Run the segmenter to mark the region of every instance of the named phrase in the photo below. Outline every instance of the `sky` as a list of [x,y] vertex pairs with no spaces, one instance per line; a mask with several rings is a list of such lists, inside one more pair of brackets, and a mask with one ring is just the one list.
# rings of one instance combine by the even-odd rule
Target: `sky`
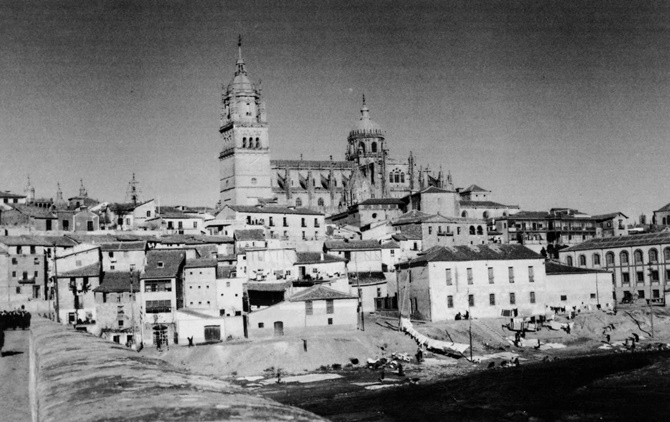
[[214,206],[218,199],[221,88],[233,79],[239,34],[243,39],[243,54],[251,79],[262,84],[268,116],[272,159],[344,159],[348,132],[360,117],[361,95],[365,94],[372,119],[384,128],[391,157],[405,159],[411,150],[420,166],[451,172],[456,187],[466,187],[473,183],[492,191],[492,200],[534,211],[567,206],[593,215],[621,211],[633,219],[670,203],[670,167],[666,164],[670,151],[670,3],[663,1],[511,0],[357,1],[62,1],[0,1],[0,190],[22,193],[29,175],[38,197],[54,197],[59,182],[65,197],[76,196],[82,178],[90,196],[105,201],[125,201],[129,181],[135,172],[143,199],[156,198],[161,205]]

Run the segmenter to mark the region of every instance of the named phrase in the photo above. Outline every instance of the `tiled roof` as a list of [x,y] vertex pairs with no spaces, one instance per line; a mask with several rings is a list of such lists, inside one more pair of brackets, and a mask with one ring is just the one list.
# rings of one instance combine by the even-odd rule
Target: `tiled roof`
[[166,244],[180,244],[191,245],[214,244],[234,243],[232,238],[225,236],[217,236],[195,235],[171,235],[169,236],[163,236],[155,239],[155,243]]
[[221,317],[211,315],[203,313],[204,312],[198,312],[197,310],[185,308],[180,309],[175,312],[181,313],[201,319],[210,320],[214,320],[221,319]]
[[390,204],[405,205],[405,201],[401,199],[395,198],[371,198],[359,203],[358,205],[371,205]]
[[325,249],[332,250],[340,250],[344,251],[349,250],[370,250],[381,249],[379,242],[375,240],[351,240],[347,241],[331,240],[327,240],[324,244]]
[[137,204],[131,203],[112,203],[108,206],[110,210],[116,213],[125,213],[130,212],[139,207],[153,201],[153,199]]
[[[181,251],[163,250],[149,250],[146,256],[147,262],[143,273],[142,274],[142,278],[160,278],[164,277],[171,278],[177,277],[185,260],[185,252]],[[158,265],[162,262],[162,266]]]
[[335,168],[354,168],[355,163],[348,161],[330,161],[320,160],[322,161],[314,160],[271,160],[271,167],[300,167],[305,169],[312,168],[319,168],[328,169],[332,167]]
[[393,241],[388,241],[388,242],[381,244],[381,249],[399,249],[400,247],[400,246],[397,242]]
[[361,272],[355,273],[349,272],[349,284],[359,286],[357,285],[364,286],[369,285],[382,284],[387,282],[386,278],[383,272]]
[[69,271],[60,272],[56,273],[58,278],[87,277],[96,277],[100,276],[101,272],[101,264],[99,262],[86,266],[77,268]]
[[46,219],[56,219],[57,217],[49,210],[44,208],[27,205],[21,204],[11,204],[12,207],[22,214],[35,218]]
[[25,198],[27,197],[24,195],[15,194],[5,191],[0,191],[0,198],[18,198],[16,199]]
[[653,212],[657,212],[670,211],[670,203],[667,204],[659,209]]
[[205,216],[199,214],[189,213],[185,213],[180,211],[170,212],[166,212],[161,210],[160,217],[164,219],[201,219],[201,220],[205,218]]
[[561,253],[565,252],[596,249],[603,249],[652,245],[666,245],[670,244],[670,232],[666,231],[661,232],[614,237],[595,238],[562,250]]
[[235,272],[236,274],[236,266],[232,265],[233,266],[218,266],[216,270],[216,278],[219,279],[225,279],[232,278],[234,274]]
[[9,246],[52,246],[53,244],[49,242],[41,236],[32,236],[22,235],[20,236],[0,236],[0,243]]
[[603,221],[612,219],[617,217],[622,214],[625,218],[629,218],[627,216],[620,212],[616,212],[612,213],[592,216],[593,219],[599,221]]
[[332,289],[323,285],[317,285],[299,292],[292,295],[288,300],[292,302],[302,301],[325,300],[352,299],[357,299],[357,297],[349,294]]
[[201,258],[199,259],[190,259],[186,261],[184,268],[199,268],[216,267],[218,264],[216,259],[206,258]]
[[466,208],[488,208],[499,209],[504,208],[515,209],[519,209],[519,205],[506,205],[491,201],[474,201],[460,200],[459,202],[461,207]]
[[393,225],[400,224],[407,224],[411,223],[420,222],[424,219],[431,216],[430,214],[427,214],[417,210],[413,210],[401,215],[391,223],[395,224]]
[[404,233],[399,233],[392,235],[392,239],[396,241],[405,241],[422,240],[422,236],[418,234],[414,233],[410,233],[402,232]]
[[140,275],[138,271],[133,271],[132,273],[123,271],[111,271],[102,273],[102,284],[93,290],[96,292],[111,293],[130,292],[130,280],[132,277],[133,288],[133,292],[138,292],[140,287],[139,276]]
[[484,189],[475,184],[473,184],[471,185],[458,193],[460,193],[481,192],[491,192],[489,191]]
[[499,219],[512,219],[510,220],[519,219],[545,219],[551,216],[547,211],[520,211],[520,212],[504,217]]
[[593,273],[610,273],[606,270],[591,269],[583,268],[572,266],[565,265],[552,261],[545,261],[545,270],[547,275],[570,274]]
[[276,206],[253,206],[231,205],[230,208],[236,212],[249,213],[279,214],[288,214],[311,215],[324,215],[323,213],[316,211],[311,210],[304,208],[299,208]]
[[100,249],[105,252],[112,251],[142,251],[146,250],[146,241],[140,241],[138,242],[124,242],[104,243],[100,245]]
[[251,229],[247,230],[235,230],[234,237],[236,241],[261,241],[265,240],[265,235],[263,229]]
[[397,264],[402,267],[413,266],[424,266],[429,262],[460,261],[512,260],[535,259],[542,259],[542,256],[522,245],[512,244],[496,244],[492,245],[461,245],[445,247],[439,246],[434,247],[426,251],[418,257],[408,262]]
[[319,252],[297,252],[297,260],[293,265],[301,265],[323,263],[346,262],[346,259],[339,257],[327,254],[323,254]]
[[75,246],[79,244],[68,236],[51,236],[48,235],[44,236],[39,236],[51,246],[62,247],[66,248]]
[[237,259],[237,255],[233,254],[231,255],[218,255],[217,260],[218,261],[236,261]]
[[246,282],[245,284],[248,291],[270,291],[281,292],[286,290],[291,284],[290,282],[283,282],[279,283],[269,282]]

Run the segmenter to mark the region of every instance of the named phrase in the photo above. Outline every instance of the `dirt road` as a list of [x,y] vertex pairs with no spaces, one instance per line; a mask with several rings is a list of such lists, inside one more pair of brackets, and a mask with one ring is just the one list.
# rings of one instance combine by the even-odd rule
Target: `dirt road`
[[2,358],[0,358],[0,419],[4,421],[21,422],[32,422],[29,399],[29,331],[18,331],[10,330],[5,332],[5,344],[2,350]]

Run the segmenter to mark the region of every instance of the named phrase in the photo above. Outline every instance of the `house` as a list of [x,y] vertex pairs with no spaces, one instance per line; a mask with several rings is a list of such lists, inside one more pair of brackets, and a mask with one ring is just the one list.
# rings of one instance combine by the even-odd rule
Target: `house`
[[288,291],[286,299],[269,307],[249,313],[249,336],[255,338],[289,335],[294,335],[306,332],[322,332],[331,328],[354,330],[357,326],[358,320],[357,308],[358,304],[358,297],[321,285],[317,285],[292,294]]
[[545,309],[542,295],[546,288],[546,278],[543,257],[522,245],[460,245],[444,247],[438,246],[427,251],[416,258],[397,265],[398,301],[401,314],[410,314],[412,318],[430,321],[441,321],[455,319],[457,314],[463,315],[467,312],[475,318],[491,318],[501,316],[503,311],[509,311],[526,316],[530,316],[544,313]]
[[28,226],[37,231],[53,231],[58,230],[58,221],[56,215],[50,210],[30,205],[17,203],[5,208],[0,214],[0,225],[15,226],[23,225]]
[[205,228],[204,224],[206,216],[195,212],[186,212],[182,210],[174,208],[169,209],[163,208],[160,210],[161,230],[168,234],[192,234],[199,235],[205,233]]
[[0,191],[0,203],[7,204],[26,204],[26,196],[24,195],[14,194],[9,191]]
[[372,240],[328,240],[324,242],[324,252],[346,259],[348,263],[347,266],[350,272],[382,272],[381,246],[378,241]]
[[388,297],[388,281],[384,272],[359,272],[355,273],[349,272],[349,284],[351,294],[360,298],[362,312],[374,312],[377,308],[377,299]]
[[100,285],[101,277],[101,259],[99,245],[81,244],[67,250],[56,252],[53,275],[55,281],[56,297],[56,308],[60,322],[82,327],[89,331],[94,329],[96,322],[96,308],[94,290]]
[[592,239],[560,251],[560,261],[565,265],[588,269],[605,269],[611,272],[611,281],[614,285],[615,298],[618,302],[639,299],[651,299],[652,303],[662,305],[666,304],[666,293],[670,284],[670,232],[664,231],[654,233]]
[[653,211],[653,215],[652,220],[653,224],[667,226],[665,225],[670,225],[670,203],[669,203],[662,207],[657,210]]
[[38,236],[1,236],[0,241],[0,289],[0,298],[10,303],[24,303],[31,300],[44,299],[47,286],[47,280],[48,268],[46,252],[52,245],[44,239]]
[[106,229],[127,230],[147,229],[147,220],[153,220],[156,216],[156,205],[154,199],[139,203],[112,203],[101,209],[105,216],[103,220],[107,226]]
[[144,267],[145,255],[147,248],[147,241],[139,241],[116,242],[100,244],[102,255],[102,261],[103,271],[108,272],[112,272],[116,271],[127,272],[133,270],[139,270]]
[[429,249],[435,246],[462,245],[483,244],[488,243],[487,228],[486,220],[460,217],[446,217],[438,214],[433,215],[414,210],[404,214],[392,222],[393,227],[402,234],[403,234],[421,239],[421,244],[424,249]]
[[544,295],[545,304],[549,307],[553,308],[582,309],[587,306],[595,310],[599,306],[609,308],[614,305],[614,289],[610,272],[604,269],[591,269],[569,266],[553,261],[546,261],[545,265],[546,275],[546,289]]
[[348,207],[347,211],[327,217],[327,222],[339,225],[349,225],[357,227],[361,227],[378,222],[391,220],[397,218],[404,212],[406,205],[404,200],[396,198],[371,198],[357,204]]
[[216,259],[207,258],[205,259],[187,259],[184,269],[184,308],[206,310],[214,310],[218,312],[217,291],[216,284],[217,268],[218,264]]
[[101,337],[120,344],[136,344],[141,342],[140,309],[139,303],[136,299],[139,293],[140,285],[139,279],[140,271],[106,271],[102,273],[102,281],[99,286],[93,289],[96,307],[97,324]]
[[596,237],[610,237],[627,236],[628,234],[629,218],[624,214],[620,212],[593,216],[593,218],[596,222]]
[[495,219],[507,216],[513,213],[520,212],[519,205],[506,205],[491,201],[489,198],[490,191],[482,188],[475,184],[463,189],[457,189],[460,197],[459,202],[460,216],[466,218],[485,219]]
[[174,312],[183,307],[183,269],[186,258],[185,252],[177,250],[149,250],[146,256],[146,265],[140,277],[140,303],[142,326],[142,337],[146,343],[158,345],[163,344],[175,343],[176,331]]
[[224,226],[245,224],[247,226],[256,226],[267,229],[270,238],[294,241],[315,240],[324,239],[325,235],[324,213],[303,208],[263,205],[250,206],[236,205],[225,205],[221,211],[216,215],[215,220],[208,222],[208,226],[211,230],[216,226],[220,232],[225,232]]
[[99,217],[98,215],[85,208],[74,213],[73,218],[74,223],[73,228],[74,231],[96,231],[100,230]]
[[174,342],[183,345],[189,345],[189,338],[194,344],[213,343],[221,342],[228,334],[225,328],[225,319],[208,311],[189,309],[185,308],[175,311],[175,321],[178,337]]

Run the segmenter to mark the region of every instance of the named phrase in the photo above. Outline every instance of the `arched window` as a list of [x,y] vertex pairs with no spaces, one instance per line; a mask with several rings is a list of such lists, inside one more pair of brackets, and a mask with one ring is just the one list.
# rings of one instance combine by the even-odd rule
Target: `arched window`
[[489,211],[484,211],[483,214],[483,218],[487,219],[491,216],[490,215]]
[[585,255],[579,255],[579,266],[586,266],[586,259]]
[[612,252],[608,252],[606,255],[606,265],[607,267],[611,267],[614,266],[614,253]]
[[569,266],[573,266],[573,261],[572,256],[567,256],[566,259],[566,264]]
[[664,256],[666,263],[670,261],[670,248],[668,247],[666,247],[664,251]]
[[629,262],[629,256],[627,252],[626,251],[622,251],[620,254],[620,260],[622,265],[627,265]]
[[296,203],[296,207],[300,207],[302,206],[302,202],[301,198],[296,198],[295,205]]
[[322,207],[324,206],[324,202],[323,198],[319,198],[317,202],[318,206]]
[[260,141],[258,137],[256,139],[256,148],[260,148]]
[[247,146],[246,140],[247,140],[245,136],[243,139],[242,148],[246,148]]
[[483,230],[482,226],[477,226],[477,234],[479,235],[483,235]]
[[634,263],[637,264],[643,264],[643,254],[641,250],[636,250],[634,253]]
[[405,183],[405,177],[404,173],[401,172],[400,175],[400,183]]
[[475,235],[476,231],[476,230],[474,226],[470,226],[469,230],[469,234],[471,235]]
[[656,249],[650,249],[649,252],[649,261],[654,263],[658,262],[658,253]]
[[359,149],[364,155],[365,151],[365,144],[362,142],[360,142],[359,145]]
[[592,257],[593,266],[600,266],[601,264],[600,260],[600,256],[598,253],[594,253]]
[[389,173],[389,182],[392,183],[394,182],[394,175],[393,173]]
[[375,142],[374,141],[371,145],[371,152],[376,153],[377,151],[377,143]]
[[461,217],[467,218],[468,216],[468,215],[467,211],[463,211],[461,214]]

